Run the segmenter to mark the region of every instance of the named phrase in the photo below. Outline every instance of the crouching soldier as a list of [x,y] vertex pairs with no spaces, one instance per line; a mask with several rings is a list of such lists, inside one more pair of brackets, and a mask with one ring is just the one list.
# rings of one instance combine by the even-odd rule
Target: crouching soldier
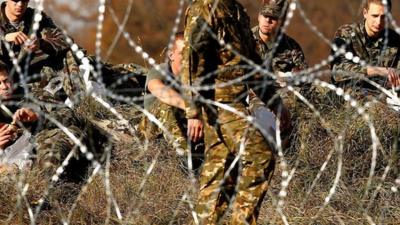
[[[154,138],[162,133],[169,144],[173,147],[182,158],[181,162],[186,170],[188,165],[188,160],[192,161],[193,168],[196,173],[202,162],[203,153],[201,141],[194,143],[187,140],[186,135],[186,131],[187,121],[184,114],[185,103],[178,90],[181,67],[182,56],[182,52],[184,45],[183,32],[176,33],[172,49],[168,52],[169,62],[159,65],[159,69],[153,68],[148,74],[146,81],[146,93],[144,101],[144,108],[152,114],[160,121],[165,130],[161,129],[146,117],[141,121],[140,128],[145,138],[150,139]],[[189,151],[190,148],[194,150]]]

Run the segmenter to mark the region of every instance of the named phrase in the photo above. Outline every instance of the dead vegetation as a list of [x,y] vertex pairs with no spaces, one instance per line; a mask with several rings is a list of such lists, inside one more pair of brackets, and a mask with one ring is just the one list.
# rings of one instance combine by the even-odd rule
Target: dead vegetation
[[[277,211],[278,194],[281,189],[282,170],[278,163],[269,193],[261,209],[259,224],[283,224],[282,214],[290,224],[366,224],[372,221],[378,224],[397,224],[400,218],[400,195],[390,190],[399,174],[400,163],[397,143],[400,119],[397,113],[378,102],[370,105],[367,110],[380,141],[377,148],[376,167],[369,186],[369,177],[373,155],[370,129],[365,120],[346,104],[342,105],[315,103],[315,107],[321,114],[320,119],[305,105],[297,101],[292,106],[296,130],[292,134],[292,146],[284,151],[289,170],[294,170],[293,177],[289,183],[281,214]],[[42,209],[37,218],[36,224],[59,224],[69,219],[70,224],[150,224],[188,224],[191,220],[190,204],[195,204],[196,186],[179,167],[175,153],[160,139],[150,141],[146,144],[137,142],[135,138],[129,139],[123,138],[123,141],[115,144],[109,163],[104,163],[102,170],[92,177],[93,169],[89,171],[87,177],[93,178],[79,183],[68,182],[60,183],[50,190]],[[0,192],[0,224],[30,224],[30,219],[27,206],[34,208],[47,189],[49,178],[41,177],[39,172],[35,169],[24,176],[2,178]],[[328,205],[324,206],[324,202],[334,184],[338,171],[342,173]],[[22,187],[26,187],[26,194],[21,198]],[[343,141],[340,145],[338,138],[341,134]],[[320,172],[326,161],[326,168]],[[118,214],[122,215],[122,220],[118,219]],[[340,160],[343,165],[338,169]],[[109,186],[111,195],[106,191]]]

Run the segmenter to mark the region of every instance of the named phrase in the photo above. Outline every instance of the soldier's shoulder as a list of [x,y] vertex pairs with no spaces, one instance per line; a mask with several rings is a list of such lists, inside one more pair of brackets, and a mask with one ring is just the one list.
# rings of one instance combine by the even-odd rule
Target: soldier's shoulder
[[185,15],[185,25],[186,23],[185,29],[191,29],[190,23],[191,25],[194,21],[194,24],[197,24],[199,21],[204,22],[207,18],[208,20],[210,13],[211,15],[211,11],[205,2],[201,1],[193,1],[191,5],[187,8]]
[[206,13],[208,10],[209,12],[209,7],[206,6],[208,5],[207,1],[193,1],[191,5],[188,7],[187,12],[187,16],[196,15],[200,15]]
[[391,43],[396,43],[394,44],[399,45],[400,43],[400,36],[395,30],[391,29],[389,29],[389,38]]
[[[41,10],[40,15],[41,18],[40,23],[42,27],[43,25],[53,27],[54,23],[52,19],[48,14]],[[25,13],[25,18],[29,18],[29,21],[33,20],[33,19],[37,13],[37,12],[34,8],[28,7]]]
[[[35,16],[35,13],[36,15],[38,11],[35,10],[35,8],[28,7],[25,12],[24,14],[24,18],[25,17],[31,18]],[[47,18],[49,17],[44,11],[40,11],[40,14],[42,18],[43,21],[44,18],[43,17]]]
[[257,27],[259,26],[253,26],[255,27],[251,28],[252,33],[255,34],[257,33],[259,28]]
[[342,38],[350,37],[357,32],[357,28],[356,30],[357,24],[353,23],[354,24],[345,24],[339,27],[335,33],[335,38],[341,37]]
[[299,48],[301,49],[300,45],[295,39],[288,35],[284,33],[282,39],[287,45],[292,46],[292,48]]
[[160,73],[160,71],[163,71],[168,69],[168,63],[163,63],[156,65],[149,70],[148,69],[148,73]]
[[163,63],[158,65],[157,65],[152,68],[148,71],[147,76],[146,78],[147,82],[154,79],[165,80],[166,75],[170,75],[169,66],[167,63]]

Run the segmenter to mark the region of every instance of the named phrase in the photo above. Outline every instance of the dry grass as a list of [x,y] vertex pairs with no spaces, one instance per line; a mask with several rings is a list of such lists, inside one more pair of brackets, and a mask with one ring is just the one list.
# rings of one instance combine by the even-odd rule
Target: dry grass
[[[157,224],[167,224],[175,220],[174,224],[187,224],[190,210],[180,200],[182,195],[189,190],[190,182],[181,170],[176,166],[178,162],[172,154],[167,150],[166,145],[163,141],[151,142],[147,150],[133,142],[123,143],[116,147],[109,169],[110,187],[119,209],[124,217],[123,221],[119,221],[114,208],[109,207],[104,176],[102,172],[93,177],[92,183],[73,183],[69,182],[57,184],[56,188],[51,189],[47,198],[47,203],[40,214],[37,224],[59,224],[63,218],[67,218],[69,213],[72,213],[71,224],[103,224],[107,219],[107,211],[111,210],[110,224]],[[17,199],[17,180],[3,180],[0,195],[1,206],[0,213],[0,223],[19,224],[30,224],[25,200],[22,207],[16,207]],[[29,184],[27,198],[29,203],[32,204],[41,197],[48,185],[48,179],[39,179],[37,172],[32,170],[22,182]],[[145,174],[153,161],[157,161],[149,177]],[[77,201],[77,207],[71,212],[71,206]],[[7,220],[10,213],[16,214],[11,219]],[[145,180],[144,186],[140,187]]]
[[[290,182],[282,211],[290,224],[368,224],[367,216],[377,224],[398,224],[400,217],[400,209],[396,206],[400,205],[400,197],[398,193],[394,193],[390,190],[399,174],[400,164],[397,142],[400,122],[399,114],[388,108],[382,103],[372,104],[367,110],[380,141],[378,148],[375,173],[370,186],[367,186],[372,160],[371,134],[367,123],[357,114],[355,109],[350,108],[345,105],[339,106],[334,103],[340,99],[334,99],[328,95],[314,102],[323,120],[317,118],[312,111],[303,105],[296,103],[293,111],[297,130],[293,132],[294,139],[290,148],[285,156],[289,163],[289,169],[296,169],[293,178]],[[268,201],[265,201],[262,209],[260,224],[283,224],[281,215],[276,211],[276,203],[280,189],[282,169],[277,167]],[[334,194],[328,205],[322,209],[325,200],[333,184],[338,169],[339,150],[334,146],[340,133],[343,137],[343,147],[341,177]],[[313,182],[331,151],[333,154],[324,171],[312,189],[310,189]],[[382,180],[385,168],[389,166],[389,171],[386,177]],[[322,103],[320,102],[330,102],[331,104]],[[331,131],[334,136],[329,136]]]
[[[284,152],[289,169],[295,169],[294,175],[289,184],[281,215],[277,210],[278,194],[281,188],[281,178],[282,170],[278,165],[269,193],[261,209],[259,224],[283,224],[282,215],[292,224],[368,224],[367,215],[377,224],[397,224],[400,219],[400,196],[390,190],[399,174],[400,162],[397,141],[400,118],[397,114],[380,103],[373,104],[368,110],[380,141],[378,148],[377,166],[371,185],[367,187],[368,176],[370,171],[372,154],[370,130],[365,122],[353,109],[332,104],[322,104],[317,101],[316,106],[325,121],[323,124],[305,105],[296,103],[293,110],[297,130],[293,131],[293,141],[291,147]],[[107,221],[111,224],[188,224],[191,220],[191,211],[187,200],[182,201],[182,197],[185,193],[191,200],[196,194],[195,187],[180,169],[173,151],[162,140],[155,140],[145,145],[136,142],[132,139],[124,139],[124,142],[116,144],[109,165],[109,178],[112,195],[123,217],[122,222],[118,218],[114,207],[110,207],[103,171],[98,173],[89,184],[84,183],[61,183],[51,190],[47,198],[47,203],[38,216],[37,224],[59,224],[72,213],[70,224],[103,224]],[[0,192],[0,224],[30,224],[26,203],[32,205],[42,196],[48,185],[48,178],[41,178],[39,171],[33,170],[22,179],[22,184],[29,184],[26,196],[18,206],[18,181],[11,179],[2,178]],[[343,147],[341,177],[334,194],[327,207],[321,208],[335,180],[340,153],[334,147],[338,134],[342,134],[344,142]],[[333,155],[312,190],[309,189],[331,151]],[[382,176],[388,164],[391,168],[383,181]],[[149,168],[156,161],[150,175],[146,175]],[[77,202],[76,208],[70,209]],[[327,130],[333,132],[332,137]]]

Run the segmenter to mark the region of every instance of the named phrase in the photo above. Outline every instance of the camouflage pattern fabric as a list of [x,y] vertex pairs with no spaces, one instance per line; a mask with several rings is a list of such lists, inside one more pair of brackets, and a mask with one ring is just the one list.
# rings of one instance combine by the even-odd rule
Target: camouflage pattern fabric
[[[267,145],[264,138],[259,131],[250,125],[247,121],[236,114],[223,110],[218,115],[219,123],[215,124],[206,123],[204,140],[206,144],[205,158],[205,162],[202,169],[199,181],[200,185],[200,191],[196,208],[201,224],[217,224],[220,220],[227,209],[231,201],[232,203],[232,216],[230,224],[256,224],[256,222],[261,204],[273,174],[275,164],[273,151]],[[228,178],[224,180],[224,176],[233,161],[235,157],[240,157],[240,162],[230,173]],[[247,109],[240,103],[228,105],[243,113],[247,113]],[[243,153],[239,153],[242,143],[244,143]]]
[[[56,170],[71,151],[73,151],[73,157],[62,176],[69,179],[76,179],[79,177],[84,177],[89,163],[80,152],[78,147],[66,133],[59,127],[49,120],[42,116],[39,120],[33,123],[25,123],[23,127],[27,129],[34,135],[36,158],[35,163],[40,167],[44,177],[49,178],[55,174]],[[102,154],[100,146],[106,142],[107,138],[103,132],[88,121],[88,120],[69,108],[63,107],[53,111],[48,114],[48,116],[58,121],[76,137],[81,140],[83,144],[87,145],[88,150],[92,152],[97,160],[100,160]],[[28,102],[22,99],[20,105],[9,108],[14,112]],[[2,122],[7,122],[11,120],[4,113],[1,109],[1,114]],[[89,137],[96,137],[96,139],[89,139]]]
[[148,110],[152,114],[162,123],[168,133],[163,132],[157,125],[149,120],[148,117],[144,117],[139,124],[139,132],[148,140],[153,140],[162,134],[169,146],[173,147],[177,152],[181,167],[185,172],[189,171],[188,164],[188,156],[189,150],[191,151],[192,169],[196,176],[198,173],[204,158],[204,147],[203,140],[197,143],[193,143],[187,140],[186,132],[187,130],[187,119],[186,119],[183,111],[175,107],[166,104],[156,99]]
[[[280,35],[282,35],[278,46],[276,47],[273,45],[277,44],[272,40],[266,43],[261,39],[259,32],[259,27],[253,27],[252,32],[257,44],[257,50],[260,55],[264,61],[263,64],[269,66],[269,70],[273,73],[282,72],[284,73],[289,72],[295,72],[307,69],[308,65],[303,51],[300,45],[292,38],[284,33]],[[286,124],[284,129],[281,129],[281,137],[283,142],[283,146],[287,147],[289,143],[290,134],[292,130],[290,116],[287,118],[281,118],[282,125]],[[301,87],[297,88],[303,95],[306,94],[311,93],[311,84],[302,84]],[[288,92],[284,91],[280,93],[283,102],[281,103],[284,105],[288,105],[287,102],[290,102]]]
[[120,64],[114,65],[106,64],[109,65],[114,69],[119,71],[123,73],[126,73],[126,71],[137,74],[143,76],[146,74],[147,74],[148,70],[144,67],[134,63],[131,63],[127,64]]
[[268,16],[276,18],[281,18],[285,12],[287,7],[287,1],[285,0],[266,0],[268,1],[263,1],[264,3],[260,12],[261,15]]
[[[59,128],[55,128],[51,129],[45,129],[39,132],[36,136],[36,146],[37,156],[38,160],[37,163],[42,171],[46,174],[46,177],[50,177],[55,174],[57,168],[61,165],[63,161],[72,150],[73,152],[73,160],[79,160],[80,157],[82,157],[77,146],[67,135],[64,131]],[[82,133],[81,128],[74,126],[70,126],[66,128],[80,140],[88,137],[82,136],[85,133]],[[78,171],[83,175],[85,174],[85,171]]]
[[[218,86],[209,90],[198,93],[190,90],[185,90],[185,96],[188,100],[187,104],[186,117],[202,119],[205,124],[205,161],[200,176],[200,188],[196,210],[200,224],[217,224],[232,202],[231,224],[256,224],[259,208],[266,192],[274,169],[274,154],[260,133],[256,130],[244,119],[235,114],[220,108],[216,108],[198,101],[199,94],[204,98],[226,104],[241,113],[249,115],[243,98],[247,95],[247,81],[239,81],[234,84],[224,87]],[[250,71],[243,69],[246,64],[243,60],[243,56],[257,63],[261,61],[259,57],[255,51],[256,47],[249,24],[249,18],[240,4],[233,0],[206,1],[194,1],[186,13],[185,28],[185,43],[182,79],[183,84],[190,85],[194,87],[208,85],[220,85],[235,79],[239,79]],[[224,175],[227,171],[234,156],[239,156],[239,171],[229,173],[228,179],[224,179]],[[275,93],[275,85],[266,85],[268,92]],[[220,45],[220,40],[230,44],[235,51],[231,51],[226,45]],[[239,153],[242,140],[244,144],[243,151]],[[262,78],[256,75],[249,80]],[[214,38],[211,33],[216,35],[218,39]]]
[[[23,75],[27,75],[24,82],[28,83],[35,98],[53,103],[56,102],[63,103],[68,96],[72,102],[79,102],[83,95],[85,90],[82,78],[79,73],[79,66],[71,50],[66,37],[63,33],[46,14],[41,12],[42,19],[36,34],[39,41],[39,50],[33,54],[24,51],[21,46],[9,43],[12,50],[18,58],[21,68],[23,71]],[[21,24],[17,27],[11,25],[5,14],[5,1],[0,6],[0,37],[1,41],[0,50],[0,61],[8,65],[12,65],[7,48],[5,47],[4,38],[6,34],[20,31],[29,36],[33,31],[32,27],[35,10],[28,7],[22,19]],[[20,74],[16,74],[16,72],[13,68],[10,72],[13,76],[15,81],[20,81]],[[24,71],[26,66],[27,59],[28,61],[28,71]],[[40,74],[40,76],[32,77],[36,74]],[[62,89],[62,92],[57,91]]]
[[[114,89],[121,88],[127,79],[131,84],[131,88],[133,87],[137,89],[144,89],[144,82],[146,78],[146,74],[148,73],[148,69],[140,65],[134,63],[124,64],[118,64],[114,65],[109,63],[102,63],[103,82],[105,83],[107,87]],[[92,64],[95,68],[97,66],[95,60],[92,60]]]
[[[47,178],[55,174],[56,170],[62,163],[67,156],[72,151],[73,153],[72,158],[63,175],[63,177],[70,179],[81,178],[85,176],[87,168],[90,163],[80,151],[78,146],[73,141],[62,129],[50,121],[46,120],[41,130],[35,135],[36,143],[37,163]],[[66,128],[85,145],[88,147],[88,151],[94,154],[96,160],[100,161],[103,154],[101,149],[105,149],[102,145],[106,143],[107,138],[104,132],[97,127],[96,127],[85,118],[69,108],[59,108],[58,110],[50,113],[49,116],[61,123]],[[97,137],[94,139],[91,137]]]
[[184,129],[183,125],[187,123],[183,112],[179,109],[175,107],[166,104],[156,99],[150,107],[148,111],[156,117],[169,133],[170,134],[165,134],[156,124],[151,122],[148,117],[144,117],[140,123],[139,128],[140,131],[146,139],[151,140],[153,139],[162,134],[169,145],[174,147],[178,154],[181,155],[187,154],[188,144],[185,137]]
[[[46,14],[41,12],[42,19],[39,24],[39,28],[36,33],[37,37],[40,41],[40,50],[29,56],[31,59],[29,63],[30,65],[29,71],[32,75],[32,72],[37,73],[40,71],[43,64],[55,57],[63,56],[70,47],[66,40],[66,36],[62,32]],[[4,38],[6,34],[21,31],[30,37],[33,31],[32,26],[35,13],[34,9],[28,7],[22,19],[21,23],[17,28],[11,25],[5,14],[5,8],[6,4],[4,1],[0,7],[0,36],[1,40],[0,53],[0,61],[2,61],[8,65],[12,65],[11,60],[9,57],[8,51],[4,43]],[[21,49],[21,46],[9,43],[11,48],[19,60],[22,69],[24,69],[25,63],[24,59],[28,57],[29,54]]]
[[254,37],[256,40],[257,46],[257,50],[260,55],[264,61],[264,65],[270,65],[271,71],[275,73],[280,72],[293,72],[306,69],[308,66],[305,57],[304,53],[300,45],[292,38],[285,34],[282,34],[282,38],[279,43],[278,48],[274,49],[275,42],[271,41],[267,43],[264,43],[259,34],[259,27],[257,26],[252,29]]
[[[100,62],[102,78],[102,82],[106,86],[108,90],[113,92],[113,94],[121,95],[125,97],[139,97],[143,95],[144,86],[145,86],[146,75],[149,71],[144,67],[134,63],[124,64],[118,64],[114,65],[106,62]],[[88,57],[93,68],[97,68],[98,63],[93,55]],[[97,81],[97,78],[91,77],[90,76],[90,80]],[[138,100],[135,104],[141,104]],[[112,102],[115,100],[111,100]]]
[[[69,44],[66,40],[66,37],[58,27],[54,23],[52,19],[43,12],[41,13],[42,19],[39,24],[39,28],[36,34],[40,42],[40,50],[30,57],[32,57],[31,65],[43,60],[53,57],[57,57],[64,54],[69,48]],[[12,65],[9,56],[8,52],[3,42],[5,35],[11,33],[21,31],[27,35],[31,35],[33,31],[32,27],[33,23],[33,19],[35,14],[35,10],[28,7],[22,19],[21,24],[17,28],[11,25],[5,13],[5,7],[7,3],[3,2],[0,7],[0,37],[2,41],[0,51],[0,60],[8,65]],[[21,46],[10,43],[11,49],[14,51],[15,55],[21,59],[22,55],[19,54],[22,52]]]
[[[388,29],[387,43],[385,43],[385,31],[382,32],[381,36],[375,39],[369,38],[364,27],[364,21],[357,23],[344,25],[337,30],[333,42],[339,47],[345,47],[346,52],[351,52],[353,56],[365,61],[369,66],[378,66],[391,68],[395,68],[398,74],[400,71],[399,55],[400,41],[400,37],[393,29]],[[367,67],[350,59],[347,59],[344,54],[340,54],[332,63],[333,75],[333,82],[356,90],[360,88],[375,89],[362,80],[367,74]],[[381,85],[385,86],[387,79],[377,76],[370,79],[377,82]]]
[[84,82],[79,70],[79,66],[73,55],[72,51],[68,51],[65,56],[56,63],[56,62],[51,66],[44,66],[40,72],[41,74],[41,79],[27,84],[31,97],[40,101],[39,105],[44,106],[41,108],[49,112],[54,108],[53,104],[63,105],[67,98],[72,102],[74,106],[79,105],[86,96],[86,90]]

